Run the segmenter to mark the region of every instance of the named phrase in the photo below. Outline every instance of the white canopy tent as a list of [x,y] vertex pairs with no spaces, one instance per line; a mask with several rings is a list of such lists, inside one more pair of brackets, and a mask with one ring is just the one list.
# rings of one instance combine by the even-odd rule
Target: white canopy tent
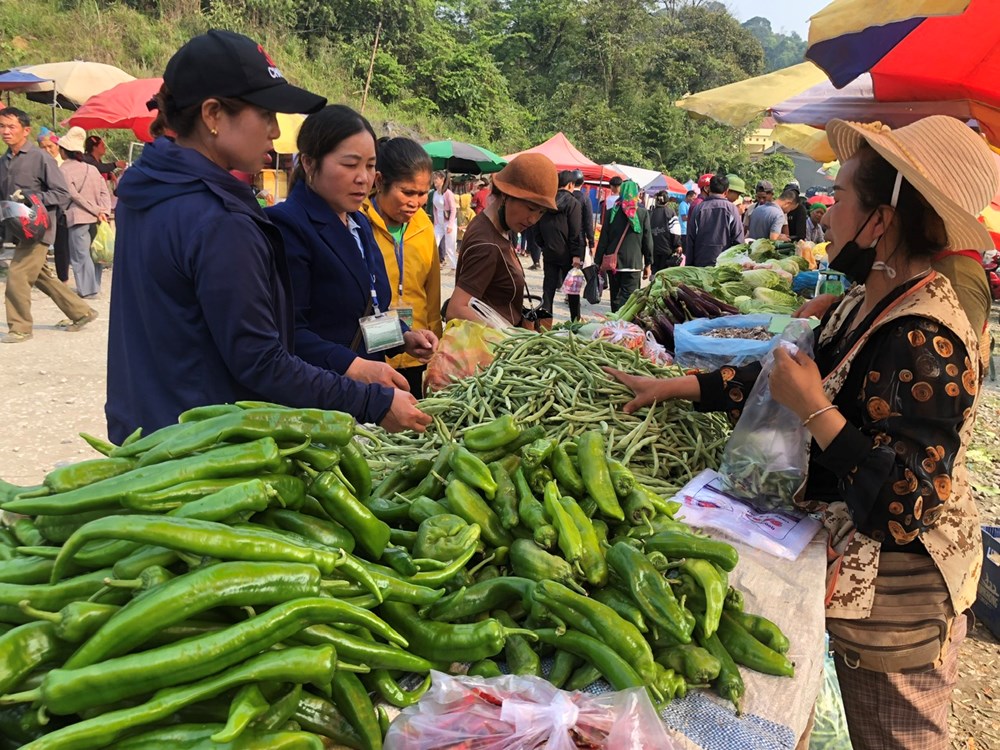
[[630,179],[637,183],[640,189],[644,190],[648,193],[653,193],[665,191],[668,189],[666,178],[662,173],[652,170],[631,166],[623,165],[616,163],[604,165],[625,174]]

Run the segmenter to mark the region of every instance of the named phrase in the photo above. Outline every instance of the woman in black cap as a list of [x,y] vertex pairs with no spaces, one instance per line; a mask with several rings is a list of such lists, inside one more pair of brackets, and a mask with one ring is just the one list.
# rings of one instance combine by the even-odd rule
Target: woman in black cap
[[189,41],[169,60],[161,89],[149,106],[160,111],[151,131],[159,137],[145,148],[139,161],[123,176],[118,190],[116,256],[109,337],[107,414],[109,437],[118,443],[140,426],[147,433],[176,421],[178,414],[194,406],[250,399],[347,411],[362,421],[379,422],[388,429],[420,428],[431,420],[416,409],[411,394],[376,384],[363,384],[303,361],[292,354],[294,323],[289,279],[281,236],[262,211],[249,187],[230,175],[230,169],[254,173],[269,164],[273,140],[280,135],[275,113],[309,113],[323,108],[326,99],[290,85],[263,47],[245,36],[214,29]]

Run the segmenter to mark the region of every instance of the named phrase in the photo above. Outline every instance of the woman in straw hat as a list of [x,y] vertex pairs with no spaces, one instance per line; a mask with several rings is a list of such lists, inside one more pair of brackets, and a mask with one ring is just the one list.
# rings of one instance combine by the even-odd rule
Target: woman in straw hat
[[[932,258],[945,249],[986,249],[993,243],[976,217],[1000,188],[1000,176],[986,143],[956,119],[934,115],[897,130],[836,120],[828,123],[827,135],[843,166],[835,184],[836,204],[828,210],[831,266],[859,282],[816,331],[815,361],[777,349],[770,384],[772,396],[799,416],[812,437],[808,475],[799,505],[821,514],[830,536],[826,592],[827,620],[854,749],[947,748],[950,695],[957,676],[957,651],[966,627],[964,612],[975,599],[982,557],[978,517],[963,461],[972,433],[983,363],[979,340],[948,279],[932,269]],[[669,398],[690,398],[706,410],[725,410],[736,419],[761,368],[758,364],[662,381],[611,372],[636,393],[626,412]]]
[[[101,290],[101,267],[93,262],[90,251],[97,222],[106,221],[111,209],[111,197],[106,182],[97,169],[84,161],[86,131],[79,127],[71,127],[58,143],[63,159],[60,169],[67,183],[71,201],[65,212],[65,220],[69,251],[69,256],[78,295],[83,298],[96,296]],[[65,325],[70,325],[70,321],[65,321]]]
[[556,210],[555,198],[558,188],[558,173],[552,161],[542,154],[526,153],[515,158],[494,176],[491,200],[485,210],[474,218],[467,227],[457,268],[454,294],[448,302],[446,317],[480,321],[480,317],[470,306],[471,300],[476,297],[491,307],[513,326],[525,325],[522,303],[525,289],[524,272],[511,237],[523,232],[537,223],[544,213]]

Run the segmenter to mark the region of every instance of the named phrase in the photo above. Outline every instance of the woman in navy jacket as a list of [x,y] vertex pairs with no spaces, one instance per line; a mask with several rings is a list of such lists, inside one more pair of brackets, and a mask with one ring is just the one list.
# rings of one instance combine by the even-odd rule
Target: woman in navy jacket
[[408,390],[407,379],[386,363],[386,357],[405,352],[425,363],[437,347],[437,337],[430,330],[410,330],[404,321],[401,325],[403,344],[393,349],[369,352],[360,331],[360,319],[391,309],[392,293],[381,252],[366,217],[360,210],[374,183],[376,156],[376,136],[368,121],[349,107],[335,104],[307,117],[298,134],[299,163],[293,176],[293,185],[287,200],[267,211],[284,238],[293,287],[296,316],[296,350],[307,362],[345,374],[352,379]]
[[154,101],[159,110],[157,129],[169,128],[176,136],[156,138],[120,182],[117,215],[117,248],[109,329],[107,418],[109,437],[118,443],[140,426],[147,433],[176,421],[178,414],[194,406],[248,399],[343,410],[363,421],[379,422],[388,429],[418,428],[431,420],[415,408],[411,394],[378,385],[361,383],[306,362],[293,354],[294,332],[291,289],[281,236],[257,204],[249,187],[236,180],[227,170],[257,171],[265,166],[273,139],[280,135],[274,112],[308,112],[324,106],[325,99],[289,85],[262,47],[243,35],[214,30],[188,41],[167,64],[163,87]]

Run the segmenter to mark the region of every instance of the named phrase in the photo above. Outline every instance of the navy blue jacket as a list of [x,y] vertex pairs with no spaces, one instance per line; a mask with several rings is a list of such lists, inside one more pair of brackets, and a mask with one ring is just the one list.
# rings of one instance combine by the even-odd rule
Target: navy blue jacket
[[123,175],[118,189],[116,254],[109,330],[107,414],[109,437],[117,443],[141,425],[145,434],[176,421],[178,414],[194,406],[252,399],[346,411],[362,421],[378,422],[386,415],[394,395],[390,388],[363,384],[307,363],[292,354],[294,331],[291,289],[280,232],[269,222],[248,187],[200,154],[163,137],[146,146],[139,161]]
[[300,180],[294,185],[286,201],[267,209],[268,216],[281,233],[286,250],[295,306],[295,346],[297,354],[308,362],[343,374],[358,356],[381,362],[401,349],[367,353],[362,339],[356,348],[351,348],[359,331],[359,318],[372,313],[369,307],[373,275],[380,310],[388,310],[392,300],[392,292],[382,254],[366,217],[360,211],[349,214],[359,228],[359,235],[365,248],[364,259],[352,234],[325,200]]

